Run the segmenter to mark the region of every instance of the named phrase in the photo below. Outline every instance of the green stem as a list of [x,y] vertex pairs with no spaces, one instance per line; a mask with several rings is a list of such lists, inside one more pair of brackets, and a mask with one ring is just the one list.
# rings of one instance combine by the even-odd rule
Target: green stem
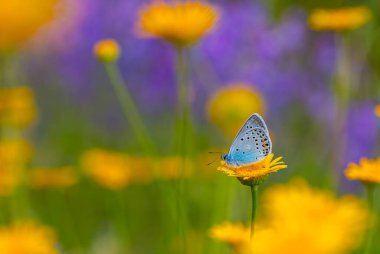
[[154,147],[153,143],[150,138],[147,130],[145,126],[137,108],[131,96],[129,91],[126,86],[122,77],[119,69],[115,63],[105,63],[104,65],[107,73],[110,79],[112,85],[122,109],[125,116],[131,126],[132,130],[136,136],[141,147],[146,154],[154,153]]
[[130,236],[128,228],[128,224],[126,220],[126,215],[123,207],[124,203],[122,196],[121,190],[113,191],[109,190],[102,194],[107,219],[112,225],[118,237],[118,246],[122,249],[122,253],[129,253],[131,245],[130,244]]
[[373,240],[374,234],[374,227],[375,219],[374,212],[375,214],[374,208],[375,186],[371,184],[367,184],[366,186],[367,194],[367,198],[368,206],[371,212],[369,226],[370,228],[367,234],[364,253],[367,254],[371,253],[371,248]]
[[[16,221],[20,219],[24,219],[30,217],[30,211],[29,190],[25,184],[26,182],[26,177],[25,172],[29,167],[28,163],[23,160],[25,159],[21,159],[10,163],[10,165],[5,166],[11,168],[9,169],[19,173],[17,186],[16,184],[15,188],[11,196],[11,201],[12,221]],[[18,133],[21,139],[22,133]]]
[[254,184],[252,184],[251,187],[252,205],[251,223],[251,234],[250,236],[251,240],[253,239],[255,227],[255,223],[257,214],[258,198],[258,185]]
[[83,245],[81,232],[77,224],[76,224],[74,212],[72,211],[67,189],[61,189],[63,190],[58,190],[57,196],[60,196],[61,202],[60,202],[62,217],[63,215],[64,226],[68,228],[70,242],[74,244],[76,249],[83,249]]
[[[228,217],[229,217],[230,211],[235,209],[230,205],[235,203],[231,201],[233,198],[233,187],[235,182],[226,177],[219,177],[214,179],[218,182],[216,182],[216,186],[210,185],[210,187],[212,190],[212,205],[210,209],[212,210],[211,225],[216,224]],[[221,249],[223,246],[214,241],[209,241],[206,249],[205,253],[222,253]]]
[[25,186],[21,185],[16,187],[16,188],[13,192],[11,198],[11,210],[12,220],[15,221],[22,219],[28,218],[30,216],[29,209],[28,191]]
[[183,119],[182,120],[187,116],[189,108],[188,103],[189,105],[187,91],[188,82],[187,78],[188,78],[186,58],[185,55],[186,53],[184,49],[178,47],[177,52],[176,66],[177,76],[177,86],[178,100],[178,104],[179,108],[178,108],[180,119]]
[[336,105],[336,113],[333,128],[333,140],[334,148],[331,152],[331,159],[330,163],[331,171],[331,176],[330,183],[334,189],[337,189],[339,184],[339,169],[341,165],[345,150],[346,142],[344,128],[346,121],[348,108],[350,101],[351,82],[350,78],[352,74],[350,72],[350,64],[348,42],[348,38],[343,34],[338,34],[338,44],[339,55],[337,61],[336,73],[333,82],[332,87]]
[[131,226],[129,218],[130,217],[128,213],[132,212],[128,209],[126,207],[125,193],[124,190],[120,190],[115,192],[117,215],[120,225],[120,229],[122,233],[123,238],[122,240],[123,246],[122,246],[126,251],[130,250],[132,241],[130,231]]
[[180,156],[181,163],[180,161],[179,173],[177,181],[177,194],[178,216],[178,230],[179,236],[181,240],[179,253],[185,253],[186,248],[185,223],[185,214],[184,216],[185,209],[184,205],[186,204],[185,200],[184,171],[185,173],[187,150],[186,152],[187,138],[187,132],[189,113],[190,109],[189,105],[187,87],[188,86],[187,81],[188,80],[187,65],[185,57],[185,50],[182,48],[177,48],[176,61],[177,88],[178,98],[178,116],[176,132],[177,147],[176,148],[177,152]]
[[[148,134],[147,130],[140,115],[137,107],[134,102],[126,85],[125,84],[119,69],[115,63],[105,63],[104,66],[107,73],[110,79],[111,84],[115,92],[118,99],[120,105],[127,120],[131,126],[132,130],[137,138],[141,148],[144,150],[145,154],[156,154],[156,149]],[[168,186],[164,184],[157,184],[156,186],[163,196],[166,196]],[[176,209],[176,204],[165,198],[166,203],[168,208],[174,212]],[[154,163],[150,158],[150,163],[152,167],[155,167]]]
[[46,210],[49,222],[53,224],[58,229],[58,233],[60,237],[64,249],[77,249],[81,247],[81,244],[79,236],[74,224],[73,217],[69,213],[67,209],[66,203],[64,199],[64,194],[65,190],[53,189],[44,189],[40,190]]

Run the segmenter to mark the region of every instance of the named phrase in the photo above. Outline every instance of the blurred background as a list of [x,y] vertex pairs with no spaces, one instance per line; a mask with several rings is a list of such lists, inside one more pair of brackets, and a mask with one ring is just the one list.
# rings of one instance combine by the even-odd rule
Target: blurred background
[[[192,111],[192,140],[186,160],[187,170],[179,176],[180,158],[173,150],[177,109],[177,96],[174,47],[163,40],[141,38],[136,31],[139,9],[150,2],[141,0],[0,0],[0,120],[1,130],[0,153],[0,222],[3,228],[0,234],[0,243],[6,229],[18,222],[28,237],[42,246],[45,241],[54,241],[54,251],[40,249],[34,252],[0,252],[41,254],[48,253],[177,253],[181,240],[177,232],[176,186],[180,177],[183,182],[183,201],[186,253],[232,253],[229,249],[209,237],[209,228],[226,220],[248,222],[250,214],[250,191],[235,179],[218,172],[219,155],[207,152],[227,152],[238,129],[252,113],[257,112],[263,116],[269,128],[275,154],[284,158],[288,168],[270,176],[261,186],[262,191],[274,183],[285,182],[295,177],[303,177],[313,186],[343,195],[348,193],[365,197],[361,183],[346,180],[344,170],[350,162],[358,163],[361,157],[375,158],[379,156],[380,120],[375,109],[380,100],[380,54],[378,45],[380,38],[380,5],[376,0],[360,1],[236,0],[210,1],[220,15],[215,27],[187,52],[189,81],[188,94]],[[136,134],[124,114],[103,64],[94,56],[93,49],[96,42],[108,38],[116,40],[120,47],[120,57],[116,63],[156,150],[147,154],[140,145]],[[371,11],[371,18],[358,28],[341,31],[334,29],[313,29],[307,19],[315,8],[336,8],[363,5]],[[21,240],[5,238],[17,245]],[[377,241],[372,253],[380,251]]]

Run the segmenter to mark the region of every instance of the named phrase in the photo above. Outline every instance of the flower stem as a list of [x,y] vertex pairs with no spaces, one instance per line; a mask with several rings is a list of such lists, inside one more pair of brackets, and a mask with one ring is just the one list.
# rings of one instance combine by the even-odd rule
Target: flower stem
[[365,246],[364,253],[367,254],[371,253],[371,248],[373,240],[374,232],[374,230],[372,229],[374,226],[375,219],[374,212],[374,202],[375,190],[375,186],[370,184],[368,184],[366,185],[367,197],[368,206],[371,212],[369,226],[370,228],[367,234],[367,236]]
[[345,152],[346,139],[344,130],[347,118],[347,112],[350,102],[350,95],[352,83],[350,79],[352,75],[351,70],[348,48],[348,38],[344,35],[339,34],[337,39],[338,55],[335,77],[333,79],[332,88],[336,106],[335,119],[333,126],[332,140],[334,145],[332,146],[330,166],[331,168],[331,176],[330,183],[334,189],[338,189],[339,185],[339,172]]
[[[104,66],[108,76],[109,76],[111,84],[115,92],[118,99],[120,105],[127,120],[131,126],[133,132],[137,138],[140,146],[146,154],[155,154],[157,151],[148,133],[141,116],[140,115],[138,109],[133,100],[126,86],[119,69],[115,63],[104,63]],[[167,196],[168,188],[165,184],[158,183],[156,186],[158,190],[163,196]],[[174,213],[176,210],[176,204],[165,198],[164,202],[165,202],[168,208]],[[154,168],[156,167],[153,159],[149,159],[150,165]]]
[[180,163],[177,182],[177,194],[178,216],[178,230],[179,236],[181,240],[180,249],[179,253],[185,253],[186,248],[185,229],[185,198],[184,174],[186,165],[186,159],[187,153],[186,149],[187,145],[187,130],[190,113],[190,108],[188,98],[187,85],[188,75],[187,70],[188,66],[185,57],[185,50],[182,48],[177,48],[176,57],[176,67],[178,102],[178,116],[176,130],[176,148],[177,152],[180,156]]
[[256,184],[252,184],[251,187],[252,205],[251,223],[251,232],[250,237],[252,241],[254,234],[256,217],[257,213],[258,199],[258,185]]
[[126,118],[131,126],[132,130],[136,136],[141,147],[146,154],[151,154],[155,151],[153,143],[150,137],[137,108],[130,93],[125,84],[119,69],[115,63],[105,63],[104,66],[109,77],[112,85],[124,114]]

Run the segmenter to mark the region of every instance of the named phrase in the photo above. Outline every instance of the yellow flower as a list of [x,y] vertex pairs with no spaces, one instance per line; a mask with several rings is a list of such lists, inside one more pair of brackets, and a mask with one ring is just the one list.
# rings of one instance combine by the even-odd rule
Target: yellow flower
[[94,53],[97,58],[102,62],[108,63],[116,61],[119,58],[120,54],[120,47],[117,41],[116,41],[112,39],[107,39],[99,41],[95,44],[94,49]]
[[92,178],[96,182],[102,186],[109,189],[114,190],[119,190],[126,186],[130,183],[131,177],[131,173],[132,169],[130,166],[128,158],[124,154],[115,152],[98,149],[92,149],[84,154],[81,159],[81,164],[83,168],[85,173]]
[[363,235],[367,229],[369,224],[370,213],[367,207],[358,199],[352,196],[346,196],[339,198],[335,198],[331,193],[309,187],[306,182],[299,180],[294,181],[287,185],[280,185],[273,187],[264,193],[262,201],[265,217],[260,221],[254,236],[251,249],[244,253],[259,254],[272,254],[276,253],[289,254],[332,254],[349,253],[359,246]]
[[249,85],[241,83],[237,83],[220,89],[211,97],[207,104],[207,114],[210,121],[212,123],[219,127],[229,138],[233,138],[246,120],[254,112],[263,115],[265,106],[264,105],[264,100],[261,94]]
[[278,157],[274,160],[274,154],[272,153],[260,161],[248,164],[237,166],[230,165],[224,161],[221,161],[221,166],[217,169],[224,172],[230,176],[236,177],[244,181],[257,180],[259,181],[264,178],[271,173],[276,172],[282,169],[287,168],[287,165],[282,161],[282,157]]
[[33,93],[31,89],[27,87],[23,86],[18,86],[20,87],[4,88],[0,89],[0,124],[3,125],[19,128],[23,128],[28,127],[33,124],[36,120],[37,116],[37,111]]
[[178,1],[178,2],[167,3],[163,1],[154,1],[140,10],[139,19],[137,23],[137,27],[139,31],[143,36],[160,38],[168,41],[179,47],[188,46],[195,43],[205,35],[211,31],[218,19],[219,15],[217,11],[210,5],[199,1],[189,1],[187,0],[182,2]]
[[136,183],[142,184],[151,182],[153,179],[152,159],[148,158],[132,156],[128,155],[130,156],[125,157],[128,159],[131,170],[131,182]]
[[0,0],[0,43],[0,52],[11,51],[18,48],[37,33],[39,29],[51,21],[55,17],[58,0]]
[[186,177],[190,176],[193,170],[193,164],[191,160],[189,159],[185,159],[184,164],[184,168],[182,172],[181,171],[182,163],[183,163],[181,158],[177,156],[172,156],[170,157],[166,157],[160,158],[159,157],[158,162],[155,166],[156,166],[155,171],[156,177],[167,180],[170,180],[178,178],[181,174],[182,177]]
[[54,169],[48,168],[38,168],[32,169],[29,173],[28,182],[32,187],[41,189],[44,188],[62,188],[69,187],[77,183],[78,178],[74,171],[74,168],[67,166],[68,167],[52,168]]
[[354,29],[358,28],[366,23],[370,20],[371,16],[371,12],[368,8],[363,6],[357,7],[348,7],[336,9],[317,9],[312,12],[309,17],[309,26],[314,30],[347,30]]
[[249,229],[240,225],[236,226],[230,225],[217,227],[217,238],[233,246],[241,254],[313,254],[338,254],[349,253],[358,247],[369,224],[370,213],[367,207],[359,199],[352,196],[335,197],[329,192],[312,188],[303,180],[297,180],[287,184],[274,186],[265,192],[261,202],[264,216],[256,223],[253,240],[247,240]]
[[362,158],[364,159],[361,159],[359,164],[350,163],[345,171],[345,173],[346,177],[350,180],[357,180],[361,181],[365,183],[380,183],[380,158],[374,159],[375,160],[370,160],[366,158]]
[[374,110],[376,116],[380,118],[380,104],[376,106]]
[[99,149],[91,149],[83,154],[81,158],[81,165],[85,174],[86,174],[103,187],[113,190],[118,190],[130,184],[142,184],[151,182],[155,179],[170,180],[177,179],[180,175],[183,177],[189,177],[193,173],[195,165],[193,161],[188,158],[184,160],[184,168],[181,169],[183,163],[181,158],[177,156],[171,156],[155,158],[156,157],[138,157],[116,152]]
[[248,243],[250,238],[250,229],[239,223],[235,223],[225,222],[223,224],[217,225],[211,228],[210,231],[210,236],[215,239],[222,241],[228,244],[232,247],[236,249],[241,247]]
[[6,164],[25,163],[31,159],[33,155],[33,148],[31,144],[25,140],[21,139],[9,139],[0,141],[0,158],[1,164]]
[[0,196],[5,196],[10,195],[17,185],[19,184],[25,164],[31,159],[33,152],[31,145],[24,140],[15,139],[17,140],[5,140],[0,142]]
[[12,225],[5,227],[0,228],[0,253],[9,254],[59,254],[55,247],[56,242],[56,238],[54,232],[49,228],[45,226],[40,225],[35,222],[29,221],[25,221],[21,222],[18,222]]

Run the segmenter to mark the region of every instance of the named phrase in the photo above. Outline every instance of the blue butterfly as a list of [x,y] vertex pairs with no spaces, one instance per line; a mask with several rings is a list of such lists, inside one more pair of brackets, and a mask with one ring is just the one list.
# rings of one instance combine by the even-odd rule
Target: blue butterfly
[[267,127],[263,119],[259,114],[255,113],[248,119],[238,133],[233,142],[228,153],[229,154],[222,155],[222,159],[231,165],[236,166],[253,163],[259,161],[263,159],[270,154],[272,149],[272,145]]

